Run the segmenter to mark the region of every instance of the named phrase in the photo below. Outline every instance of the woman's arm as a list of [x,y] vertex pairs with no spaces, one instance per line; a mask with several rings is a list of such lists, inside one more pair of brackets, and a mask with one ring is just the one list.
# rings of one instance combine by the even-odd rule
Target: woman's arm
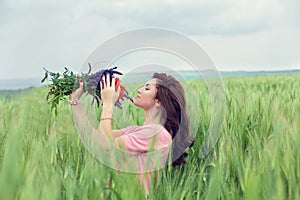
[[[76,125],[80,132],[82,138],[87,142],[95,142],[99,144],[106,149],[108,149],[113,138],[112,127],[112,123],[113,105],[117,99],[118,95],[115,91],[115,78],[112,79],[112,86],[106,84],[110,82],[110,78],[108,73],[106,79],[107,83],[101,84],[102,88],[101,93],[103,104],[100,123],[96,129],[92,126],[86,116],[81,104],[73,105],[72,109],[74,116]],[[80,81],[79,88],[69,96],[71,100],[80,100],[81,97],[84,91],[83,86],[83,81]],[[120,92],[120,90],[117,91]]]
[[112,130],[112,134],[113,138],[119,137],[123,135],[124,135],[124,131],[123,133],[120,129],[118,130]]
[[120,86],[118,92],[116,92],[115,87],[115,78],[112,78],[111,82],[110,80],[110,75],[108,72],[106,75],[106,79],[102,81],[100,81],[101,93],[101,94],[103,105],[101,116],[99,124],[98,131],[102,131],[111,141],[113,139],[112,128],[112,123],[113,109],[114,105],[118,98],[120,91]]
[[110,147],[111,141],[109,141],[108,137],[102,132],[101,132],[94,128],[88,119],[83,108],[81,104],[77,104],[79,105],[73,105],[72,108],[73,114],[75,121],[76,126],[80,134],[80,136],[84,143],[89,145],[90,146],[94,145],[94,144],[102,148],[103,149],[108,150]]

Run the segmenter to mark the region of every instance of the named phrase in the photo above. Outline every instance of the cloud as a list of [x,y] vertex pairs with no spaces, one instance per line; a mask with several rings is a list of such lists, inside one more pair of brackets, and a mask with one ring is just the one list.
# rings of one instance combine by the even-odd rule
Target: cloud
[[237,36],[213,36],[213,35],[202,37],[193,37],[197,42],[203,45],[208,53],[217,65],[217,67],[223,70],[260,70],[264,69],[271,70],[277,69],[300,68],[299,56],[300,48],[300,28],[298,29],[274,30],[270,30],[256,33]]
[[218,1],[162,1],[154,1],[129,1],[125,3],[122,1],[105,2],[100,4],[95,1],[78,5],[79,9],[75,9],[77,13],[77,17],[88,16],[95,19],[101,17],[109,21],[112,26],[117,23],[121,29],[127,27],[121,24],[126,24],[140,26],[153,26],[169,28],[180,31],[187,34],[202,35],[216,34],[217,35],[230,35],[249,34],[274,28],[280,26],[286,26],[288,21],[292,24],[298,20],[293,20],[298,12],[293,8],[300,4],[296,1],[288,1],[286,4],[279,0],[268,0],[262,1],[258,0],[248,1],[234,1],[230,0]]
[[[157,0],[147,1],[111,1],[103,0],[75,1],[67,0],[63,1],[53,0],[42,1],[38,0],[1,0],[0,5],[0,67],[1,71],[0,79],[26,77],[39,77],[43,72],[42,67],[46,67],[56,71],[65,66],[71,66],[75,71],[79,69],[89,53],[105,40],[121,32],[142,27],[159,27],[173,29],[194,38],[202,44],[208,45],[207,47],[221,66],[264,66],[277,64],[293,66],[299,64],[299,57],[296,53],[299,45],[298,29],[300,21],[298,9],[300,5],[299,1],[293,0],[288,1],[272,0],[235,1],[231,0],[218,1],[214,0],[194,1],[161,1]],[[279,51],[275,52],[278,47],[274,44],[280,44],[284,47],[283,56],[276,56]],[[261,50],[274,53],[265,53],[261,56],[255,52],[255,48],[262,54]],[[277,41],[282,35],[284,40]],[[235,57],[230,56],[235,53]]]

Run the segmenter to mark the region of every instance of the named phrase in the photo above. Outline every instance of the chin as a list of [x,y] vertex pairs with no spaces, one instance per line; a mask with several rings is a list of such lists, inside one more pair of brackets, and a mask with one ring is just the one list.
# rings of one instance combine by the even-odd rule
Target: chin
[[135,101],[134,100],[133,104],[138,107],[141,108],[143,107]]
[[136,102],[136,100],[134,100],[133,103],[135,106],[139,106]]

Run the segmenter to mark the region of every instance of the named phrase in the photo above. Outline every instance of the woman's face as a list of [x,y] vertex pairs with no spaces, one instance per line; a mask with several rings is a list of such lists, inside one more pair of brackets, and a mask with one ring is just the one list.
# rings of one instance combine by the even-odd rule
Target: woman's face
[[155,99],[157,91],[156,84],[157,80],[155,78],[150,80],[142,87],[143,88],[138,89],[138,94],[135,98],[134,101],[134,105],[135,105],[144,109],[147,110],[151,108],[155,105],[156,99]]

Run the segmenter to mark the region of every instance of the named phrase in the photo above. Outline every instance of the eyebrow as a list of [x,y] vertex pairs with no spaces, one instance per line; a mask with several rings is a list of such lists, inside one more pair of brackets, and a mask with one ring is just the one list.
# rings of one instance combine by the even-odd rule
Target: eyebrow
[[152,85],[156,85],[155,84],[151,83],[150,84],[148,83],[144,85],[146,86],[145,87]]

